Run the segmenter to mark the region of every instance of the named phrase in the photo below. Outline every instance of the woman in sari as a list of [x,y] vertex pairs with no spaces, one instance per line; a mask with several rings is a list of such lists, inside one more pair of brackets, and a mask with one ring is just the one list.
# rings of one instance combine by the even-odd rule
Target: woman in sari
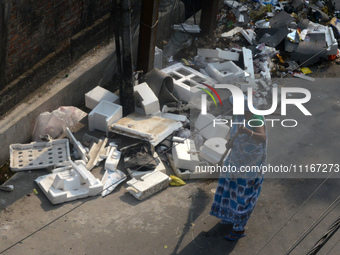
[[[263,175],[261,166],[265,164],[267,147],[267,139],[265,121],[264,117],[259,115],[255,115],[250,112],[248,106],[247,100],[245,97],[245,114],[234,116],[233,123],[243,123],[245,120],[245,126],[233,124],[231,128],[231,138],[236,136],[232,145],[228,144],[232,149],[224,164],[229,169],[236,169],[236,172],[221,172],[210,214],[222,220],[221,224],[232,224],[234,229],[225,236],[228,240],[235,241],[245,236],[245,228],[247,223],[259,197],[263,180]],[[254,172],[240,172],[245,170],[245,166],[248,169],[259,170]],[[230,101],[232,104],[232,97]]]

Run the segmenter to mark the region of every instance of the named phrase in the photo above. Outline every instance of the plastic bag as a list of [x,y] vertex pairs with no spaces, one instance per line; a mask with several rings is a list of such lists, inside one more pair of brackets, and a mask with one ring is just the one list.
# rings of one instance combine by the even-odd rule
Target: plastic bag
[[32,141],[42,141],[38,136],[43,135],[49,134],[48,135],[55,139],[59,137],[64,131],[67,127],[71,128],[76,125],[79,121],[88,114],[79,109],[75,107],[71,106],[62,106],[50,113],[46,112],[41,113],[38,117],[35,124],[32,136]]

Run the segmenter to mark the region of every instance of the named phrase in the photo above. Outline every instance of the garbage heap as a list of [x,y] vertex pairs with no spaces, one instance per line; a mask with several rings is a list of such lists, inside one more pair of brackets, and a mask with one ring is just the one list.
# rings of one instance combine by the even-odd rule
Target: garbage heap
[[[36,183],[53,204],[61,203],[85,197],[99,195],[106,196],[118,185],[129,178],[126,190],[141,201],[169,185],[181,185],[185,183],[181,180],[219,177],[218,167],[225,158],[230,128],[227,120],[231,118],[231,111],[227,107],[230,95],[224,86],[231,85],[252,97],[252,103],[258,110],[271,106],[272,89],[279,86],[272,77],[280,71],[280,76],[290,73],[297,77],[312,80],[314,79],[304,74],[309,71],[305,68],[322,58],[332,60],[338,56],[339,21],[333,2],[327,1],[314,3],[297,0],[290,2],[272,2],[249,2],[225,1],[225,5],[218,16],[220,35],[228,44],[229,48],[198,47],[197,54],[193,59],[187,58],[162,68],[162,51],[157,49],[157,66],[134,85],[135,112],[123,117],[119,96],[99,86],[85,94],[85,105],[90,110],[88,114],[74,107],[61,107],[52,112],[41,113],[36,122],[32,137],[34,141],[29,144],[11,144],[10,149],[10,166],[12,171],[28,171],[44,168],[51,172],[36,179]],[[71,131],[78,123],[87,119],[90,134],[85,134],[80,142]],[[90,172],[98,165],[105,169],[100,180]],[[190,30],[190,25],[180,26],[183,30],[196,32],[198,27]],[[99,137],[91,133],[95,130],[101,132]],[[127,137],[135,142],[126,144]],[[215,125],[216,121],[224,125]]]

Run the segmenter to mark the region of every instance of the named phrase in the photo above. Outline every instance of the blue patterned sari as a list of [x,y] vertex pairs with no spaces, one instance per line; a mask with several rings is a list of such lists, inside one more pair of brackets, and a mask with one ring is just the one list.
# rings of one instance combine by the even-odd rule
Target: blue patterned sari
[[[238,134],[234,141],[231,152],[224,163],[225,166],[229,166],[239,170],[243,167],[248,167],[257,166],[259,171],[260,172],[238,173],[221,172],[210,214],[222,220],[221,223],[232,224],[235,231],[240,231],[244,230],[247,223],[259,197],[263,180],[263,174],[260,166],[265,165],[266,157],[267,143],[259,143],[246,134]],[[234,124],[231,129],[231,138],[237,133],[238,125]],[[233,122],[244,122],[244,116],[237,116]],[[246,121],[246,126],[249,130],[251,128]]]

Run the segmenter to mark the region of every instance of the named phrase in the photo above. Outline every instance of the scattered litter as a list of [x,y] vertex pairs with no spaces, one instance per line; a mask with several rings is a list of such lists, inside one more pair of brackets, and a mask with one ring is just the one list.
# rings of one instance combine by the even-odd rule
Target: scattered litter
[[169,184],[171,186],[182,186],[186,184],[183,180],[178,177],[174,175],[170,175],[171,181]]
[[14,186],[12,185],[0,185],[0,190],[3,191],[10,192],[14,190]]
[[88,154],[89,161],[87,162],[86,166],[87,170],[91,171],[98,163],[98,162],[100,159],[101,152],[102,152],[106,145],[108,140],[107,138],[103,139],[98,139],[100,140],[96,143],[93,143]]
[[66,131],[66,135],[70,140],[70,141],[73,145],[77,153],[77,154],[83,161],[88,162],[87,156],[86,155],[87,153],[85,149],[80,142],[76,140],[69,128],[67,126]]
[[303,67],[302,69],[301,67],[301,72],[305,74],[310,74],[313,72],[307,67]]
[[118,170],[113,171],[109,170],[105,170],[105,172],[101,181],[104,186],[103,187],[102,197],[104,197],[109,194],[121,183],[126,180],[127,177],[122,171]]
[[304,74],[300,73],[293,73],[293,77],[295,77],[307,80],[313,82],[315,81],[315,79],[311,77],[305,76]]
[[45,112],[41,113],[38,117],[35,124],[32,136],[32,141],[41,141],[39,135],[50,135],[54,139],[59,138],[63,133],[66,127],[72,128],[82,119],[88,114],[79,109],[75,107],[69,106],[62,106],[52,112],[53,113]]

